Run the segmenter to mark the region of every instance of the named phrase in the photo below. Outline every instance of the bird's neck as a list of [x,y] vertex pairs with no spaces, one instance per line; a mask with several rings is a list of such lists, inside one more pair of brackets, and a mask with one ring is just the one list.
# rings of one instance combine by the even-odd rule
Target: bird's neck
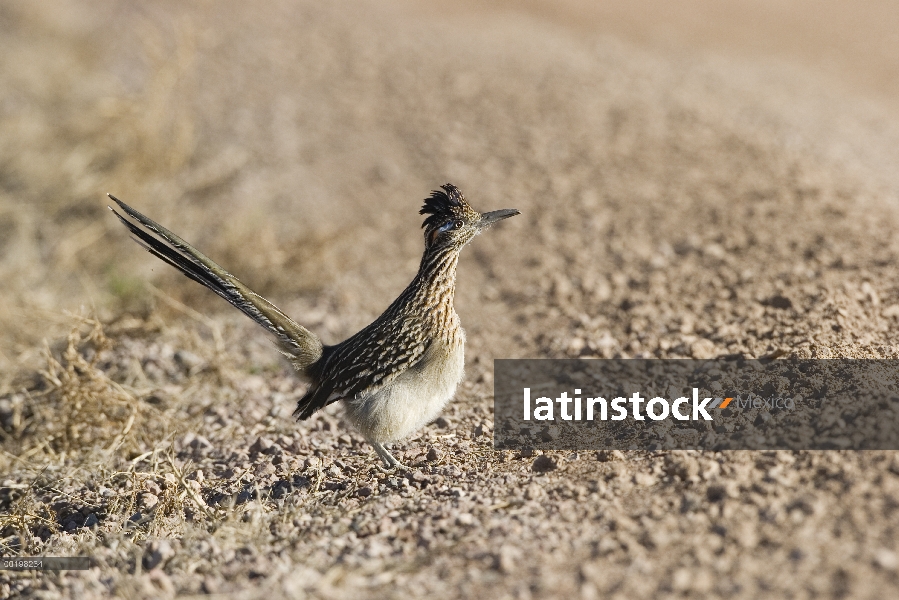
[[420,296],[432,300],[428,304],[441,303],[452,309],[459,252],[457,248],[450,248],[427,249],[422,258],[418,272],[414,281]]
[[458,248],[430,248],[425,251],[420,264],[419,271],[407,290],[408,300],[418,305],[424,317],[438,326],[446,325],[455,318],[454,303],[454,296],[456,275],[459,253]]

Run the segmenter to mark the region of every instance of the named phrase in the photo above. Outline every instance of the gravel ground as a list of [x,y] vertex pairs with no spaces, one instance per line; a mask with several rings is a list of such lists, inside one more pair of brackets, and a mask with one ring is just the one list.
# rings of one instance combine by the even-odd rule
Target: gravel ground
[[[587,37],[516,13],[423,12],[401,2],[322,6],[312,3],[195,5],[96,2],[90,17],[64,2],[49,9],[11,2],[0,14],[0,195],[0,365],[0,553],[90,555],[98,562],[90,571],[47,574],[0,572],[0,597],[169,597],[202,593],[245,598],[314,597],[890,597],[899,589],[899,459],[891,452],[497,452],[492,449],[492,359],[527,357],[897,357],[899,220],[899,121],[888,110],[835,89],[789,65],[652,51],[607,37]],[[523,214],[471,243],[460,264],[456,306],[468,336],[466,380],[443,416],[396,449],[409,474],[383,474],[370,448],[342,422],[339,406],[297,425],[289,415],[303,390],[262,332],[215,297],[139,251],[107,212],[100,195],[107,190],[171,227],[330,343],[342,339],[376,317],[414,275],[421,249],[419,202],[444,181],[456,183],[479,210],[517,207]]]

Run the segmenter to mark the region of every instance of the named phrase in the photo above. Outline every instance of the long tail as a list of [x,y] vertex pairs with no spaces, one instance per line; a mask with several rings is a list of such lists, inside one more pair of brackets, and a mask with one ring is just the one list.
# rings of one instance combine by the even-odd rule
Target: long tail
[[288,355],[298,369],[304,369],[322,356],[322,344],[318,337],[297,323],[268,301],[248,288],[236,278],[174,233],[137,211],[113,196],[108,195],[133,221],[126,218],[111,207],[108,207],[130,231],[134,240],[155,256],[179,270],[189,278],[205,286],[226,300],[262,326],[276,337],[283,352]]

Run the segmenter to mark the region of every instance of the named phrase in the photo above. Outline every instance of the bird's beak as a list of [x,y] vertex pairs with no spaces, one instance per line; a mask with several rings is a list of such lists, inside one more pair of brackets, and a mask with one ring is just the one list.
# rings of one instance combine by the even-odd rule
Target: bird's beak
[[479,224],[479,229],[483,230],[489,227],[499,221],[514,216],[519,215],[520,211],[516,209],[503,209],[482,214]]

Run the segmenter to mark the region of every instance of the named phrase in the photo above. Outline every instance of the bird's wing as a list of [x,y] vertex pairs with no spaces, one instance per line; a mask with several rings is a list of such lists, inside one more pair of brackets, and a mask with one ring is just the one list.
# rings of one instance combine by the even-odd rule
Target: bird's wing
[[299,402],[294,414],[299,419],[305,419],[324,406],[342,399],[352,399],[375,392],[409,369],[415,367],[422,358],[430,344],[429,337],[422,332],[423,324],[417,321],[397,319],[385,323],[377,321],[345,341],[327,349],[316,377],[317,382]]

